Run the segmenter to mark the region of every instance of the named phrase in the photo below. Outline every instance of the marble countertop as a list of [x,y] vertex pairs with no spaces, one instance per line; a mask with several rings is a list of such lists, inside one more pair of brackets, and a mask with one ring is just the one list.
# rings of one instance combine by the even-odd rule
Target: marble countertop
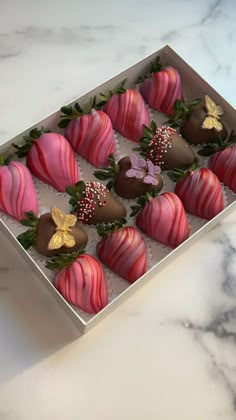
[[[1,250],[0,259],[0,420],[7,420],[147,420],[235,420],[236,413],[236,211],[209,233],[87,335],[78,338],[76,330],[28,267],[4,237],[0,235]],[[42,0],[38,2],[26,0],[1,0],[0,13],[0,141],[1,144],[76,97],[84,93],[168,43],[222,95],[236,107],[236,61],[234,52],[236,48],[236,8],[233,0],[164,1],[165,9],[159,0],[133,1],[91,0],[87,3],[80,0]]]

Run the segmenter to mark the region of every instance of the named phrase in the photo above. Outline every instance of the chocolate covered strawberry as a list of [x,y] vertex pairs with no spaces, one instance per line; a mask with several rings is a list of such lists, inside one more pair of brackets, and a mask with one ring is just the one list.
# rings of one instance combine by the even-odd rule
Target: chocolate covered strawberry
[[200,100],[198,99],[193,101],[188,104],[183,101],[176,101],[174,111],[174,116],[167,121],[167,124],[173,127],[180,127],[180,133],[189,143],[197,145],[212,142],[214,142],[217,135],[220,134],[223,140],[227,137],[227,131],[221,119],[224,113],[222,108],[215,103],[208,95],[205,95],[204,99]]
[[52,270],[61,270],[56,273],[54,284],[61,295],[69,302],[79,307],[84,311],[90,314],[95,314],[102,310],[108,303],[108,296],[104,272],[102,267],[98,260],[92,256],[87,254],[79,253],[63,254],[53,258],[47,262],[46,267]]
[[143,136],[143,125],[149,125],[149,120],[148,113],[144,102],[142,97],[138,91],[134,89],[125,89],[124,86],[127,80],[124,80],[118,88],[112,91],[109,91],[109,95],[100,94],[101,98],[100,106],[104,106],[103,110],[107,113],[110,118],[112,122],[113,128],[121,134],[128,139],[137,143],[139,140],[139,138]]
[[85,224],[96,224],[106,222],[111,222],[115,220],[119,220],[126,216],[126,210],[123,204],[118,201],[103,184],[96,182],[88,182],[80,181],[75,186],[71,186],[66,189],[67,192],[71,197],[69,202],[72,206],[73,211],[77,216],[78,222]]
[[25,143],[21,145],[14,144],[14,146],[17,150],[17,156],[22,157],[26,156],[26,164],[33,175],[42,181],[54,187],[58,192],[64,192],[69,185],[75,185],[81,178],[74,154],[71,146],[65,138],[61,135],[43,130],[40,130],[36,129],[31,130],[28,136],[24,136]]
[[94,175],[101,180],[111,179],[106,188],[110,189],[114,186],[115,193],[124,198],[135,198],[145,194],[146,192],[159,191],[163,188],[163,181],[160,174],[161,170],[158,166],[156,166],[149,160],[141,159],[134,155],[126,156],[121,159],[116,163],[113,155],[110,155],[109,160],[110,167],[104,167],[100,170],[94,172]]
[[194,155],[193,151],[186,141],[179,135],[175,129],[168,126],[157,127],[155,121],[152,121],[150,127],[144,126],[144,136],[140,140],[140,147],[136,149],[144,156],[148,159],[152,161],[154,165],[160,166],[162,170],[172,169],[176,167],[184,169],[190,167],[194,160]]
[[137,205],[132,207],[132,216],[138,214],[136,218],[136,224],[146,235],[167,246],[173,248],[177,247],[189,237],[190,232],[190,228],[182,202],[177,195],[171,192],[167,192],[157,196],[150,194],[146,194],[144,197],[140,197],[137,202]]
[[219,135],[215,143],[211,143],[207,145],[201,150],[198,153],[203,156],[211,156],[208,162],[208,167],[216,174],[220,181],[230,188],[236,194],[236,135],[232,132],[228,139],[224,141]]
[[151,71],[146,76],[138,78],[138,83],[141,83],[140,88],[140,92],[146,102],[153,108],[159,111],[168,115],[173,115],[174,111],[174,105],[177,100],[182,98],[182,85],[181,78],[178,71],[174,68],[170,66],[166,66],[165,68],[162,68],[160,57],[157,57],[155,61],[151,63]]
[[108,156],[115,151],[114,135],[111,121],[108,115],[101,110],[96,110],[96,104],[95,102],[96,98],[94,98],[91,109],[86,114],[77,102],[74,107],[70,106],[60,108],[64,115],[63,115],[58,127],[65,128],[64,132],[65,136],[72,146],[73,150],[93,165],[99,167],[108,163]]
[[78,251],[79,249],[87,244],[88,236],[76,223],[77,219],[74,215],[66,214],[60,210],[52,206],[50,213],[42,214],[38,219],[32,211],[25,214],[25,218],[20,221],[22,225],[30,227],[29,229],[18,236],[17,239],[25,249],[29,249],[32,245],[41,255],[50,256]]
[[197,168],[197,162],[195,162],[191,169],[185,171],[178,169],[168,172],[170,177],[175,183],[176,181],[175,192],[181,200],[186,210],[190,213],[202,218],[210,220],[224,209],[224,201],[222,189],[220,182],[216,175],[208,168]]
[[138,279],[146,272],[147,259],[146,254],[146,246],[139,232],[132,226],[122,227],[123,223],[127,223],[123,219],[120,223],[108,224],[103,224],[98,227],[98,232],[103,238],[97,246],[97,253],[100,260],[107,266],[117,274],[131,283],[135,282]]
[[38,206],[36,193],[30,171],[28,169],[22,162],[12,161],[10,157],[5,159],[0,155],[0,210],[4,213],[13,217],[18,221],[24,217],[24,213],[32,210],[36,215],[38,212]]

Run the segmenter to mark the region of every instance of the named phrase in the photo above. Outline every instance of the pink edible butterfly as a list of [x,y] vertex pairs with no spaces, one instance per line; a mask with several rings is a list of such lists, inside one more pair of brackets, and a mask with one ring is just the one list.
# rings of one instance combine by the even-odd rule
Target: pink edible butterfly
[[160,175],[161,169],[159,166],[155,166],[150,160],[147,160],[146,164],[147,166],[148,172],[146,176],[144,177],[143,182],[147,184],[157,185],[158,183],[158,179],[157,181],[156,177],[159,173]]
[[146,169],[146,161],[143,159],[141,159],[134,155],[130,155],[131,167],[126,173],[126,176],[129,177],[134,177],[140,179],[142,179],[144,176],[144,172],[143,168]]

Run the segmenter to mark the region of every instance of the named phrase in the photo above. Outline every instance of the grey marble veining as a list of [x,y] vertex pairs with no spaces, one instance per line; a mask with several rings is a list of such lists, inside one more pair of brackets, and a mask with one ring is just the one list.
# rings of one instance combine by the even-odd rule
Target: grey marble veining
[[[236,212],[188,250],[158,276],[86,336],[77,338],[77,332],[25,263],[0,233],[0,420],[79,420],[134,420],[235,420],[236,410]],[[236,9],[234,0],[200,0],[196,2],[185,0],[167,0],[164,4],[159,0],[131,1],[92,0],[86,3],[79,0],[44,0],[40,2],[9,0],[1,0],[0,6],[0,144],[65,104],[155,51],[166,43],[170,43],[210,84],[235,106],[236,36]]]

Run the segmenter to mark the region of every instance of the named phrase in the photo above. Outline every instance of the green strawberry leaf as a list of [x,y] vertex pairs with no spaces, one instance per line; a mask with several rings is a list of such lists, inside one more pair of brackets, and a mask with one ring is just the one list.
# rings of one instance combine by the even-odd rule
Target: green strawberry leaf
[[61,254],[57,256],[53,257],[49,260],[46,263],[45,267],[53,271],[56,271],[64,268],[68,268],[69,266],[73,264],[73,262],[77,259],[79,255],[83,254],[85,251],[85,249],[83,248],[79,249],[81,250],[71,253]]
[[14,155],[10,154],[5,157],[2,156],[4,155],[0,155],[0,166],[7,166],[10,162],[12,160],[13,156]]
[[150,63],[151,71],[145,75],[143,76],[138,77],[138,78],[136,82],[137,84],[142,83],[146,80],[144,79],[150,78],[153,74],[161,71],[163,66],[162,63],[164,56],[161,61],[160,55],[159,57],[158,55],[154,61]]
[[151,192],[146,193],[145,195],[141,196],[137,199],[137,205],[131,206],[131,208],[132,212],[131,212],[130,216],[135,216],[143,209],[146,204],[146,203],[150,201],[158,195],[158,193],[156,189],[152,189],[154,190]]
[[17,236],[17,239],[18,241],[22,246],[25,250],[29,249],[30,247],[34,245],[36,237],[36,231],[32,230],[34,229],[30,229]]
[[174,182],[178,182],[190,174],[191,171],[195,171],[196,170],[200,167],[198,158],[195,158],[191,166],[186,170],[175,168],[167,173],[168,177]]
[[31,148],[34,142],[35,141],[44,133],[48,133],[51,131],[47,128],[41,127],[41,129],[35,128],[30,131],[29,135],[27,135],[23,136],[24,143],[20,145],[18,144],[13,143],[13,146],[16,150],[16,155],[21,158],[27,156],[27,155]]
[[123,218],[119,221],[115,221],[111,223],[103,223],[97,226],[97,231],[98,235],[104,238],[108,236],[112,233],[122,228],[124,224],[128,223],[127,222],[125,218]]
[[109,154],[108,160],[109,166],[105,167],[103,167],[99,170],[94,171],[94,173],[93,173],[96,178],[100,180],[106,180],[110,178],[114,178],[113,179],[118,175],[119,171],[119,166],[116,164],[115,159],[113,154],[111,154],[110,156]]
[[187,104],[184,100],[176,100],[174,107],[174,115],[165,122],[164,124],[172,127],[173,128],[182,127],[185,122],[185,121],[189,119],[195,106],[201,102],[201,99],[196,99]]

